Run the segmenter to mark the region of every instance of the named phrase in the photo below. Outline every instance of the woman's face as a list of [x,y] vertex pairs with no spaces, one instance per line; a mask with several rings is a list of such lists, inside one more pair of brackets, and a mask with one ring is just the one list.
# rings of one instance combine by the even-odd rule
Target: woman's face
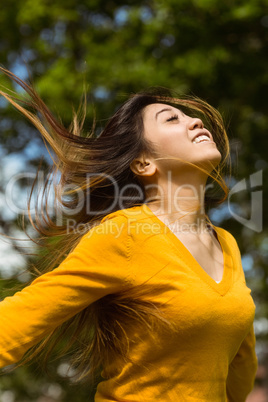
[[[181,160],[195,164],[211,170],[218,165],[221,159],[221,155],[214,141],[211,133],[204,127],[203,122],[199,119],[188,116],[178,109],[169,105],[159,103],[146,106],[143,112],[144,134],[145,138],[154,143],[154,147],[160,157],[167,157],[167,156],[180,158]],[[166,160],[167,166],[171,167],[172,160]],[[179,161],[174,161],[178,166],[182,166]],[[165,161],[159,161],[162,167]]]

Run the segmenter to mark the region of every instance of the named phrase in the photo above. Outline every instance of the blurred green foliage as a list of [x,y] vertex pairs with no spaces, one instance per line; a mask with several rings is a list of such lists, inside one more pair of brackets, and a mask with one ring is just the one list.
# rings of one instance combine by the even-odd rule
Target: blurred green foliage
[[[68,126],[72,118],[72,108],[77,108],[86,89],[89,105],[86,126],[90,130],[94,110],[100,127],[129,94],[154,85],[171,88],[179,93],[191,93],[203,98],[223,112],[229,132],[233,164],[233,174],[232,185],[258,171],[267,172],[267,129],[268,125],[267,104],[268,81],[267,56],[268,23],[267,0],[177,0],[144,1],[80,0],[3,0],[1,4],[0,23],[0,49],[1,63],[21,77],[31,80],[46,103]],[[229,212],[226,204],[218,210],[210,213],[217,223],[233,233],[239,244],[248,285],[252,290],[257,309],[256,314],[259,362],[267,366],[268,356],[268,323],[267,319],[268,305],[268,249],[267,226],[257,232],[242,225]],[[93,398],[89,386],[74,386],[64,379],[64,362],[57,362],[52,367],[52,379],[43,373],[38,376],[39,368],[35,365],[20,369],[0,379],[0,401],[35,401],[43,402],[62,401],[88,401]],[[45,152],[40,138],[19,113],[11,108],[1,99],[0,104],[1,118],[0,122],[2,163],[0,167],[0,193],[5,194],[5,159],[13,155],[22,159],[26,170],[35,168],[41,154]],[[251,193],[250,189],[232,197],[231,207],[244,217],[249,218]],[[0,209],[0,223],[6,234],[13,234],[17,224],[17,217],[6,213]],[[258,189],[263,192],[263,222],[267,222],[266,200],[267,182]],[[0,84],[19,90],[2,75]],[[13,246],[18,250],[18,245],[14,242]],[[7,282],[0,282],[1,288]]]

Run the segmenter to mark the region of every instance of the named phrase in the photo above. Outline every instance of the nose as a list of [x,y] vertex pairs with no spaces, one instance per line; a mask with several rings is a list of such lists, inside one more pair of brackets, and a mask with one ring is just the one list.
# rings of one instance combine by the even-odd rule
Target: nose
[[197,118],[191,118],[191,120],[189,124],[189,128],[191,129],[200,128],[204,128],[204,125],[201,119]]

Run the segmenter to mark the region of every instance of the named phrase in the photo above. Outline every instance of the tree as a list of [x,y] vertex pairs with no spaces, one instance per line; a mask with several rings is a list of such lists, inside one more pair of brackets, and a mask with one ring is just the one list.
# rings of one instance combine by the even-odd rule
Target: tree
[[[91,127],[94,108],[98,121],[98,127],[103,126],[105,120],[129,94],[151,86],[158,85],[174,89],[179,93],[193,93],[213,104],[224,114],[229,130],[234,170],[230,183],[231,187],[243,179],[267,169],[266,151],[268,143],[265,133],[268,122],[265,98],[268,87],[265,52],[268,35],[268,17],[264,14],[266,0],[230,1],[221,2],[214,0],[107,1],[71,0],[60,1],[42,0],[9,0],[2,3],[0,34],[2,39],[0,51],[2,63],[21,77],[32,80],[38,92],[53,111],[60,116],[65,125],[70,125],[73,107],[77,108],[85,87],[89,105],[86,123],[87,129]],[[240,246],[245,272],[257,306],[256,315],[261,360],[267,362],[267,335],[260,323],[267,315],[268,305],[267,228],[253,230],[234,219],[234,213],[248,219],[250,215],[251,190],[245,190],[230,197],[230,208],[225,204],[217,211],[211,211],[212,218],[234,234]],[[1,134],[2,172],[15,160],[20,160],[24,170],[33,171],[45,150],[37,133],[20,115],[1,100]],[[0,223],[6,234],[13,234],[16,229],[17,216],[7,211],[8,206],[0,211]],[[13,380],[19,384],[24,374],[29,380],[29,371],[23,369],[20,373],[0,380],[0,386],[8,390]],[[16,400],[36,400],[41,384],[52,384],[46,379],[42,378],[33,397],[29,389],[21,390]],[[4,197],[8,180],[5,175],[0,185],[1,192]],[[259,186],[251,189],[267,192],[267,185],[262,184],[260,172]],[[65,396],[59,396],[57,400],[70,400],[71,391],[68,387]],[[19,190],[23,196],[26,183],[21,179]],[[2,75],[1,84],[8,86],[14,86]],[[267,218],[267,211],[263,209],[264,223]],[[79,396],[88,400],[81,389]]]

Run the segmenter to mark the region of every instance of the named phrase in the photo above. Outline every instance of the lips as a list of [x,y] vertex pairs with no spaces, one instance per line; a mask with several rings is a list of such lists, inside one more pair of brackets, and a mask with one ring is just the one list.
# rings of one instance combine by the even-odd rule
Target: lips
[[213,140],[211,134],[206,130],[202,130],[193,137],[192,142],[194,143],[209,142],[213,142]]

